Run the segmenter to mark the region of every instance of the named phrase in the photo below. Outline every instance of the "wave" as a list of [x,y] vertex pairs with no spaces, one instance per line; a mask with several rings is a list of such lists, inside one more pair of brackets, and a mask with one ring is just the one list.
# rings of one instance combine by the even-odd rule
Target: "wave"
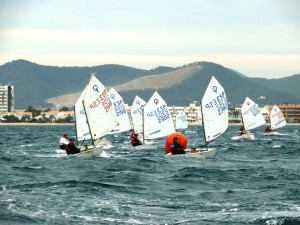
[[270,217],[272,218],[268,218],[258,219],[252,222],[253,223],[257,224],[274,225],[299,225],[300,223],[300,217]]

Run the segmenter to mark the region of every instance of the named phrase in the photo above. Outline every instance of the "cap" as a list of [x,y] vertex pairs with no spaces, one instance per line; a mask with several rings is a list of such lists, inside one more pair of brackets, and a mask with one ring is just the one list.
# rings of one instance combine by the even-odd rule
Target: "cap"
[[69,135],[66,133],[64,133],[63,137],[67,137]]
[[75,141],[75,139],[74,138],[70,138],[69,141]]

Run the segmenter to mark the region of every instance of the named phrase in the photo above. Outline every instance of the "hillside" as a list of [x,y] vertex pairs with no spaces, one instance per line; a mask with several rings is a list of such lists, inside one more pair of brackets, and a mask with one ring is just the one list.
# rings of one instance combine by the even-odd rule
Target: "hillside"
[[[217,64],[208,62],[199,62],[175,68],[167,67],[160,67],[150,70],[144,70],[118,65],[106,65],[91,67],[65,67],[45,66],[22,60],[17,60],[0,66],[0,82],[3,86],[9,82],[15,86],[15,109],[24,109],[29,106],[46,108],[54,104],[58,107],[64,106],[73,105],[86,84],[87,84],[91,73],[96,71],[98,79],[108,88],[112,86],[122,95],[126,103],[131,104],[135,96],[138,95],[147,101],[156,89],[169,105],[181,105],[185,106],[194,101],[199,101],[203,94],[212,75],[224,86],[228,99],[232,106],[238,106],[243,103],[246,96],[250,98],[259,104],[279,104],[284,102],[295,103],[300,103],[299,93],[287,88],[283,88],[280,86],[292,87],[291,85],[298,84],[298,74],[295,80],[288,78],[277,79],[276,82],[267,79],[257,80],[260,78],[249,78],[232,69],[229,69]],[[258,96],[264,96],[267,98],[259,100]]]
[[[273,90],[256,84],[246,77],[242,76],[238,73],[213,63],[202,62],[197,64],[178,69],[171,72],[158,75],[151,75],[135,79],[129,82],[114,87],[123,97],[126,103],[131,104],[135,96],[138,95],[146,101],[150,98],[154,90],[157,90],[169,105],[180,105],[185,106],[194,101],[200,101],[201,96],[203,96],[206,87],[210,80],[212,73],[224,87],[226,91],[229,103],[230,101],[232,106],[238,106],[243,103],[246,96],[250,98],[259,104],[279,104],[285,102],[290,102],[295,103],[300,102],[300,99],[294,96],[289,95],[277,92]],[[81,93],[77,93],[73,95],[62,96],[59,98],[50,99],[49,102],[61,106],[65,104],[68,99],[72,99],[72,106]],[[258,99],[261,95],[265,96],[265,99]]]
[[252,78],[251,81],[262,86],[269,88],[273,90],[279,91],[283,93],[289,94],[300,97],[300,90],[299,86],[300,82],[300,74],[296,74],[298,75],[294,75],[279,79],[274,79],[256,78]]
[[5,85],[9,82],[15,86],[15,108],[18,109],[27,108],[28,106],[41,107],[49,107],[50,105],[45,102],[45,99],[81,91],[88,82],[91,73],[96,72],[98,78],[102,81],[105,86],[110,85],[118,85],[132,80],[136,78],[152,74],[156,74],[168,72],[175,69],[173,68],[165,67],[161,67],[151,70],[144,70],[118,65],[106,65],[91,67],[60,67],[39,65],[25,60],[17,60],[0,66],[0,84]]

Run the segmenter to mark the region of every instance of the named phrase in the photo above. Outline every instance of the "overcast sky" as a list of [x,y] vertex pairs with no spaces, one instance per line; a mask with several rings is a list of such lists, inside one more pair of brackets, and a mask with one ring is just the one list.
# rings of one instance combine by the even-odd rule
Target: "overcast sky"
[[0,65],[18,59],[25,59],[43,65],[66,66],[93,66],[107,64],[118,64],[143,69],[150,69],[159,66],[168,66],[175,67],[198,61],[210,61],[233,69],[250,77],[278,78],[300,73],[300,1],[296,0],[0,0]]

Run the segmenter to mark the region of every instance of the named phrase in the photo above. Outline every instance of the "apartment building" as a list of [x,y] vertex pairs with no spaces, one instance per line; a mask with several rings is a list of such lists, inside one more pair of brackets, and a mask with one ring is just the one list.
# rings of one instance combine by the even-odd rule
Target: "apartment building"
[[13,112],[14,110],[14,86],[13,86],[9,84],[4,86],[0,85],[0,112]]
[[300,122],[300,105],[298,104],[281,104],[278,106],[282,112],[284,116],[288,123],[289,122]]

